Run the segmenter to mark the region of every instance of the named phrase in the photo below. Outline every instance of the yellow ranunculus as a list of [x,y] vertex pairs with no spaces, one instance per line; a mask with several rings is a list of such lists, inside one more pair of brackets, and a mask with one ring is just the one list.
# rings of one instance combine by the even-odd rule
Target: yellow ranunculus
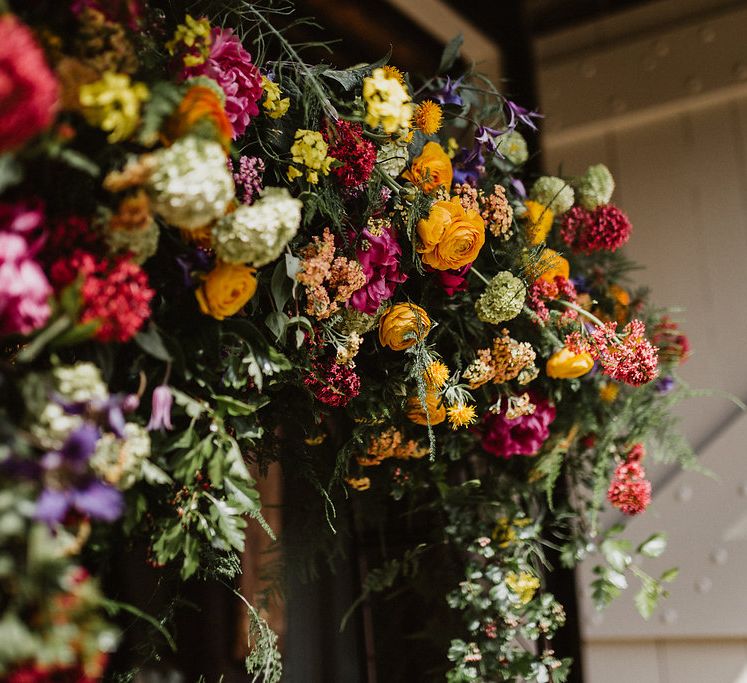
[[431,322],[426,312],[420,307],[411,303],[401,303],[393,306],[382,316],[379,322],[379,340],[382,346],[387,346],[393,350],[400,351],[408,348],[426,337],[430,330]]
[[196,292],[196,297],[202,312],[215,318],[221,320],[238,312],[254,295],[257,287],[255,275],[256,269],[245,266],[218,262],[213,270],[206,276],[202,285]]
[[451,187],[453,176],[453,170],[451,160],[448,155],[438,143],[430,141],[425,144],[420,155],[414,159],[409,170],[404,173],[403,177],[417,185],[425,192],[430,192],[439,187],[443,187],[448,191]]
[[421,254],[424,263],[438,270],[458,269],[474,261],[485,242],[485,222],[477,211],[470,209],[465,211],[457,196],[448,201],[439,201],[432,206],[428,218],[419,220],[417,230],[421,245],[416,249]]
[[406,415],[409,420],[420,425],[427,425],[429,416],[431,425],[436,425],[442,423],[446,417],[446,410],[440,399],[439,393],[435,391],[426,391],[426,399],[427,415],[418,396],[413,396],[408,398],[406,406]]
[[555,251],[549,248],[545,248],[540,255],[536,264],[530,269],[532,274],[536,272],[535,279],[541,279],[551,283],[557,275],[568,279],[570,274],[570,266],[568,261]]
[[546,364],[546,373],[549,377],[557,379],[574,379],[583,376],[591,370],[594,364],[592,357],[588,352],[584,352],[577,354],[570,351],[566,346],[551,355]]
[[523,217],[526,227],[527,236],[530,244],[534,246],[541,244],[546,238],[552,227],[554,216],[553,210],[537,202],[530,200],[526,200],[525,205],[527,210]]

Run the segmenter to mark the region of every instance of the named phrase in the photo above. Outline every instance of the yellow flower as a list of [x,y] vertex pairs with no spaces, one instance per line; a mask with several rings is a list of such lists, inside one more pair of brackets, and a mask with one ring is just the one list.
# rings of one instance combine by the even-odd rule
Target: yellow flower
[[434,134],[441,128],[443,115],[441,106],[431,100],[425,100],[415,108],[414,120],[415,126],[424,134],[429,136]]
[[555,251],[549,248],[545,248],[540,255],[537,261],[529,270],[529,275],[537,279],[541,279],[551,283],[557,275],[567,279],[570,274],[570,266],[568,261]]
[[476,419],[476,412],[474,406],[460,403],[448,407],[447,411],[448,419],[451,427],[454,431],[460,427],[471,425]]
[[523,217],[526,226],[527,236],[530,244],[534,246],[544,242],[552,227],[554,219],[554,214],[552,210],[545,206],[537,202],[530,200],[526,200],[525,205],[527,210]]
[[453,137],[449,137],[447,141],[447,154],[450,159],[453,159],[460,147],[458,141]]
[[275,119],[281,118],[289,109],[290,101],[289,97],[281,98],[282,92],[280,86],[263,75],[262,80],[262,87],[266,96],[264,101],[263,106],[269,117]]
[[527,572],[522,571],[517,574],[513,572],[509,572],[506,576],[506,584],[509,588],[518,598],[521,603],[525,605],[531,601],[536,591],[540,586],[540,582],[538,578]]
[[424,372],[424,379],[428,389],[436,390],[441,389],[448,379],[450,374],[448,367],[442,361],[433,361]]
[[431,141],[425,144],[421,153],[413,161],[410,169],[404,173],[403,177],[417,185],[425,192],[431,192],[441,186],[448,191],[451,186],[453,178],[453,169],[450,158],[438,143]]
[[187,14],[185,18],[185,23],[177,26],[173,38],[165,46],[171,56],[177,53],[180,43],[188,49],[183,58],[184,66],[193,67],[204,63],[210,53],[210,47],[212,43],[211,27],[208,19],[204,17],[198,20]]
[[144,83],[131,83],[129,75],[110,72],[105,72],[100,80],[80,86],[79,99],[83,109],[83,113],[88,123],[109,132],[108,141],[114,143],[127,139],[135,131],[140,119],[141,104],[148,98],[149,92]]
[[588,373],[592,368],[594,364],[594,360],[588,352],[584,352],[576,354],[566,347],[564,347],[551,355],[546,364],[546,373],[549,377],[557,379],[574,379],[582,376]]
[[392,69],[375,68],[370,76],[364,79],[362,92],[366,105],[365,123],[371,128],[382,127],[387,134],[393,134],[408,129],[413,112],[413,106],[409,103],[411,99],[402,80],[393,75]]
[[352,488],[357,491],[364,491],[369,489],[371,484],[369,477],[356,478],[350,477],[345,479],[346,483]]
[[392,306],[379,320],[379,340],[382,346],[387,346],[393,350],[400,351],[406,349],[425,338],[430,330],[431,322],[426,312],[420,307],[411,303],[402,303]]
[[422,259],[424,263],[438,270],[458,269],[474,261],[485,242],[485,222],[477,211],[470,209],[465,211],[458,196],[448,201],[439,201],[432,206],[428,218],[419,220],[416,228],[420,241],[417,251],[422,254]]
[[382,67],[388,78],[393,78],[397,80],[403,87],[406,87],[405,77],[401,70],[397,67],[392,65],[386,65]]
[[613,403],[616,399],[619,393],[619,385],[612,382],[607,382],[600,387],[599,392],[599,396],[602,401],[606,403]]
[[[298,129],[295,134],[295,139],[290,151],[294,163],[306,167],[306,180],[312,184],[318,183],[319,172],[327,176],[334,159],[327,155],[328,146],[320,132],[303,129]],[[286,173],[290,181],[302,174],[296,167],[290,166]]]
[[426,391],[426,402],[427,414],[418,396],[413,396],[407,399],[405,414],[409,420],[419,425],[427,425],[429,420],[431,425],[436,425],[442,423],[446,418],[446,410],[437,391]]
[[255,276],[255,269],[245,266],[218,262],[213,270],[206,276],[202,285],[196,292],[196,297],[201,310],[205,314],[221,320],[236,313],[252,298],[256,291],[257,283]]

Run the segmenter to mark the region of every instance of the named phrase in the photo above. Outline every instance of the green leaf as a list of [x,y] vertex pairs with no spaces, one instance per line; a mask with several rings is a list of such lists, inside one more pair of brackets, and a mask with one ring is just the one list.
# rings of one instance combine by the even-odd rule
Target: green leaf
[[21,166],[13,155],[7,153],[0,155],[0,192],[3,192],[7,189],[19,183],[23,178],[23,170]]
[[75,325],[53,339],[50,343],[50,347],[56,348],[66,346],[71,346],[91,339],[101,325],[97,319],[86,323],[80,323]]
[[155,324],[151,322],[146,329],[138,333],[134,338],[137,345],[144,351],[155,358],[164,362],[168,362],[172,361],[172,356],[166,348],[164,344],[161,336]]
[[645,557],[654,558],[660,556],[666,548],[667,542],[667,538],[665,534],[661,533],[655,533],[647,539],[637,548],[637,552]]
[[438,69],[438,73],[444,73],[452,68],[458,56],[464,40],[463,34],[458,34],[445,46]]
[[212,397],[215,401],[218,408],[233,416],[243,416],[253,414],[261,407],[269,402],[269,398],[265,397],[258,398],[255,403],[248,403],[227,395],[213,395]]
[[606,539],[600,545],[600,550],[605,559],[612,568],[619,572],[624,572],[626,568],[630,565],[632,559],[629,553],[632,544],[628,541],[623,539],[618,540]]
[[266,325],[272,332],[275,335],[276,341],[284,342],[290,318],[285,313],[278,311],[269,313],[265,319]]
[[287,264],[285,260],[280,260],[275,267],[271,280],[271,293],[276,307],[279,312],[283,310],[292,293],[293,282],[289,277],[287,271]]
[[555,484],[562,470],[564,451],[559,449],[554,449],[539,459],[534,469],[535,472],[542,475],[545,479],[542,483],[547,498],[549,509],[554,510],[553,496],[553,492]]
[[676,567],[667,570],[663,572],[659,580],[667,583],[671,582],[675,580],[679,574],[680,570]]

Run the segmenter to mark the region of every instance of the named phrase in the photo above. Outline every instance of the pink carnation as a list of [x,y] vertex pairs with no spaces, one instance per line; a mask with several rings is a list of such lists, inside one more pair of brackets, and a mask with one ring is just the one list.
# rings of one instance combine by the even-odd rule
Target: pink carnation
[[400,259],[403,251],[396,238],[393,228],[385,225],[378,227],[369,227],[362,230],[356,256],[362,267],[366,280],[365,285],[352,294],[349,301],[350,307],[367,314],[374,314],[382,303],[392,297],[398,284],[404,283],[407,277],[400,269]]
[[51,314],[48,299],[52,293],[52,289],[44,273],[37,263],[32,259],[27,242],[20,234],[0,233],[0,334],[16,333],[27,334],[44,325]]
[[58,103],[58,84],[30,30],[9,13],[0,18],[0,123],[0,153],[16,149],[49,126],[54,119]]
[[252,118],[259,114],[258,104],[263,94],[261,73],[251,60],[251,55],[243,47],[239,38],[235,36],[232,29],[213,28],[212,33],[212,43],[209,58],[202,64],[184,70],[183,77],[190,77],[203,75],[214,79],[224,91],[226,98],[225,112],[233,127],[233,140],[244,134]]
[[572,248],[574,252],[591,253],[604,250],[614,252],[628,241],[632,228],[631,224],[626,214],[612,204],[598,206],[591,212],[580,206],[575,206],[563,216],[561,234],[563,241]]
[[534,413],[511,419],[506,418],[503,410],[497,414],[486,413],[483,419],[481,445],[485,451],[497,457],[509,458],[514,455],[535,456],[543,444],[549,438],[549,425],[555,420],[556,410],[546,399],[540,397],[536,394],[531,394],[531,401],[536,407]]

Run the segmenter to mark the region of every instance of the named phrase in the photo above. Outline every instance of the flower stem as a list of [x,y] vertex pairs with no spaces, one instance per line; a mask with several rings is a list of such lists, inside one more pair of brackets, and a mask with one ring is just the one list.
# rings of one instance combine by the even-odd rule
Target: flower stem
[[588,319],[596,325],[600,327],[604,327],[605,323],[593,314],[574,303],[558,299],[556,302],[566,307],[574,310]]
[[475,274],[485,285],[489,285],[490,281],[483,276],[476,268],[472,267],[469,272]]

